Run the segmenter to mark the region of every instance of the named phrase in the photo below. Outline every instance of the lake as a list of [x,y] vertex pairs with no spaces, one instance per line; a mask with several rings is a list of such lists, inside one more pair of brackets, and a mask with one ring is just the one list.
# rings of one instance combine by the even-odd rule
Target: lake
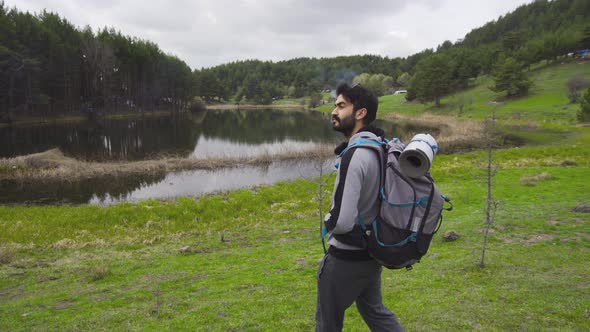
[[[173,116],[143,117],[128,119],[109,119],[76,123],[39,125],[26,127],[0,128],[0,157],[4,158],[40,152],[57,147],[67,156],[78,159],[103,162],[125,160],[142,160],[171,155],[199,159],[233,157],[250,157],[311,150],[321,144],[335,145],[344,140],[342,135],[332,130],[329,115],[311,111],[285,111],[266,109],[262,110],[209,110],[197,113]],[[333,168],[331,161],[298,160],[275,162],[258,167],[252,166],[235,166],[212,171],[200,170],[171,173],[164,176],[148,176],[119,178],[115,179],[99,178],[77,181],[37,184],[4,181],[0,182],[0,204],[110,204],[125,201],[137,201],[145,199],[169,199],[181,196],[197,196],[209,193],[270,184],[277,182],[319,176],[319,164],[326,172]],[[402,135],[403,128],[397,128],[391,123],[381,122],[377,124],[384,128],[389,136]]]

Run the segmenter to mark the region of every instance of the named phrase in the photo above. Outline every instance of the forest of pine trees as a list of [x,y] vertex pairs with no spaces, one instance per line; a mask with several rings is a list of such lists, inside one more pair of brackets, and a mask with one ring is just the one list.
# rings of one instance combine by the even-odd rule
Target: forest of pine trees
[[10,121],[15,116],[61,116],[83,112],[99,112],[139,111],[163,108],[168,109],[180,109],[186,106],[194,94],[194,83],[191,69],[181,60],[160,50],[154,43],[124,36],[120,32],[105,29],[95,33],[88,27],[80,31],[66,20],[53,13],[44,12],[34,15],[7,8],[0,1],[0,121]]

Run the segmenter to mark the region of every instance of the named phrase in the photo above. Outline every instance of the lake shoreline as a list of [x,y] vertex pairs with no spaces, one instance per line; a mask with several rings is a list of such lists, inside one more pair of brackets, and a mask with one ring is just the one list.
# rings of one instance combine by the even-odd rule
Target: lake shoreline
[[205,106],[209,110],[252,110],[273,109],[288,110],[292,110],[296,109],[304,111],[311,111],[304,106],[299,104],[271,104],[267,105],[257,104],[234,104],[228,103],[226,104],[213,104]]
[[[57,117],[47,117],[45,118],[36,116],[26,117],[19,117],[11,122],[0,122],[0,128],[19,127],[37,126],[61,124],[74,123],[82,123],[88,121],[94,121],[86,114],[79,113]],[[206,110],[254,110],[273,109],[286,110],[284,111],[300,110],[305,112],[314,110],[307,109],[303,106],[298,104],[272,104],[268,105],[250,104],[214,104],[206,105]],[[137,118],[151,117],[172,116],[180,114],[192,113],[188,110],[178,111],[169,110],[171,111],[156,111],[136,112],[108,113],[94,118],[97,120],[130,119]]]
[[103,115],[94,119],[89,118],[88,115],[82,114],[78,114],[59,117],[49,117],[45,118],[35,117],[21,117],[9,123],[4,122],[0,123],[0,128],[19,127],[28,127],[75,123],[80,123],[97,120],[128,119],[136,118],[170,116],[178,114],[185,114],[189,112],[185,111],[180,112],[168,111],[154,111],[152,112],[144,112],[140,113],[136,112],[131,112],[108,114]]
[[95,162],[79,160],[65,156],[60,149],[52,149],[44,152],[11,158],[0,159],[0,180],[26,182],[49,181],[74,181],[93,178],[108,177],[124,177],[129,176],[166,174],[172,172],[195,170],[211,170],[246,165],[250,166],[265,165],[278,161],[324,159],[333,155],[333,146],[326,144],[322,144],[313,149],[305,151],[292,151],[274,155],[266,154],[253,157],[235,157],[207,159],[195,159],[187,157],[173,156],[165,156],[155,159],[135,161],[119,161]]

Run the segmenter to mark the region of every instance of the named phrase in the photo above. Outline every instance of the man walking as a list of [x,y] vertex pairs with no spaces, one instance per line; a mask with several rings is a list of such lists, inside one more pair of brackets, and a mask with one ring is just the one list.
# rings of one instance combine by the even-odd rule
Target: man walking
[[332,206],[324,221],[326,230],[330,233],[328,242],[330,246],[328,252],[321,262],[317,277],[316,331],[342,331],[345,311],[355,301],[358,310],[371,331],[404,331],[394,314],[383,305],[381,291],[381,265],[370,257],[363,243],[362,231],[358,221],[370,223],[377,216],[379,209],[378,195],[380,184],[380,160],[373,150],[365,148],[347,148],[356,140],[362,138],[375,139],[384,135],[382,130],[371,125],[376,117],[378,102],[374,95],[359,85],[352,87],[342,83],[337,90],[337,97],[332,115],[332,129],[343,133],[348,140],[334,151],[339,154],[338,173],[332,199]]

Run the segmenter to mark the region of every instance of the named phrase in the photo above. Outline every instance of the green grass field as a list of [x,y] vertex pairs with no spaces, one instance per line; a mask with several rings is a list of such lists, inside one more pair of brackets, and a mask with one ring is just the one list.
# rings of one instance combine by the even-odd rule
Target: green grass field
[[[302,97],[298,98],[285,98],[273,101],[271,105],[269,106],[275,106],[280,108],[281,106],[290,105],[297,105],[301,107],[301,109],[307,109],[309,106],[310,98],[308,97]],[[331,97],[331,94],[326,92],[322,92],[321,95],[323,102],[327,104],[327,100]]]
[[[319,239],[318,186],[315,181],[299,180],[294,182],[209,196],[198,199],[184,198],[167,202],[149,201],[105,207],[89,206],[54,206],[50,207],[0,206],[0,331],[92,330],[165,331],[309,331],[314,329],[316,270],[323,253]],[[480,268],[486,189],[483,151],[437,156],[432,172],[442,192],[452,197],[456,209],[446,215],[440,232],[436,236],[426,257],[410,271],[383,271],[383,301],[397,314],[407,331],[590,331],[590,213],[576,212],[575,206],[590,205],[590,127],[575,127],[559,96],[533,91],[529,98],[507,102],[499,113],[507,131],[513,121],[532,145],[493,151],[497,172],[494,179],[494,197],[501,202],[489,238],[485,269]],[[537,81],[564,78],[576,71],[575,64],[537,69],[536,89],[554,85]],[[492,96],[480,86],[470,90],[478,104],[460,116],[483,120],[487,113],[484,101]],[[352,306],[346,313],[345,331],[368,331],[356,309]],[[382,96],[382,111],[404,104],[403,96]],[[545,131],[523,132],[520,122],[532,119]],[[455,242],[444,242],[441,234],[452,229],[462,236]],[[406,113],[431,111],[412,103],[401,110]],[[448,107],[440,111],[456,116],[458,111]],[[531,114],[515,120],[514,112]],[[557,120],[542,121],[554,113]],[[335,179],[329,176],[328,190]],[[543,101],[555,101],[552,107]]]
[[[165,203],[150,201],[104,208],[92,206],[68,207],[0,207],[0,221],[3,264],[0,268],[0,330],[126,330],[304,331],[313,330],[316,266],[323,253],[318,237],[318,222],[315,197],[316,183],[301,180],[255,190],[244,190],[195,200],[187,198]],[[501,168],[495,178],[495,196],[502,201],[490,239],[485,269],[477,267],[481,252],[485,190],[482,152],[439,157],[435,174],[441,190],[453,198],[456,210],[446,215],[442,231],[455,230],[463,236],[456,242],[445,242],[437,236],[428,255],[413,271],[385,271],[383,277],[385,302],[396,312],[407,329],[420,331],[485,330],[558,330],[580,331],[590,329],[589,316],[588,261],[590,257],[589,214],[572,212],[576,205],[588,202],[589,183],[581,180],[590,174],[588,148],[568,157],[572,166],[560,166],[558,153],[537,148],[498,150],[496,159]],[[347,331],[366,331],[356,310],[347,311]],[[184,254],[179,250],[186,246],[190,247]]]

